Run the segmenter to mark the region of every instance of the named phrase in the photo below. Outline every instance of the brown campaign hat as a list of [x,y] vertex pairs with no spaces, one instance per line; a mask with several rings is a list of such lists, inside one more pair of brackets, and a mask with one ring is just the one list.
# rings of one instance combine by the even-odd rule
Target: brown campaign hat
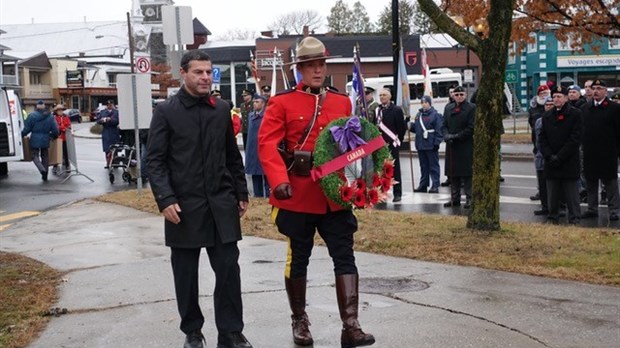
[[313,37],[309,36],[299,42],[296,49],[296,56],[294,61],[286,64],[294,64],[316,60],[342,57],[340,56],[330,56],[323,43],[319,40]]

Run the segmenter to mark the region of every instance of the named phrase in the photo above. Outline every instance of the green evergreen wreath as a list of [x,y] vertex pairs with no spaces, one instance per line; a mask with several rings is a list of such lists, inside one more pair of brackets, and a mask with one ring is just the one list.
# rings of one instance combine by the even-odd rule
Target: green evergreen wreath
[[[345,208],[370,208],[375,204],[386,200],[388,191],[394,183],[393,175],[394,171],[392,158],[386,144],[371,154],[373,169],[371,173],[365,173],[364,178],[360,177],[349,183],[342,170],[337,171],[327,175],[320,179],[320,184],[326,197]],[[343,117],[333,121],[322,130],[316,141],[313,156],[314,167],[318,167],[341,155],[337,144],[332,135],[330,128],[334,126],[344,127],[350,117]],[[380,130],[366,119],[360,118],[361,130],[358,136],[367,142],[382,134]]]

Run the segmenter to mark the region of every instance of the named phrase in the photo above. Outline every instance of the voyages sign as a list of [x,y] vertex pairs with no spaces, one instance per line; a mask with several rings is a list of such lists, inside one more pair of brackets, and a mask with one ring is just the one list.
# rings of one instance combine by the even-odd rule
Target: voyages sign
[[589,67],[612,66],[620,66],[620,55],[586,55],[582,56],[557,56],[557,68],[583,67]]

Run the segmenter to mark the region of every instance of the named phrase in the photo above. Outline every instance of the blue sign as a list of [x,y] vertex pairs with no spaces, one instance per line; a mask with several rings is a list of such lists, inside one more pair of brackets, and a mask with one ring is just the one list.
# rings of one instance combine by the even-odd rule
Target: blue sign
[[212,75],[213,79],[213,83],[218,84],[220,83],[221,79],[221,72],[220,68],[217,67],[213,67]]

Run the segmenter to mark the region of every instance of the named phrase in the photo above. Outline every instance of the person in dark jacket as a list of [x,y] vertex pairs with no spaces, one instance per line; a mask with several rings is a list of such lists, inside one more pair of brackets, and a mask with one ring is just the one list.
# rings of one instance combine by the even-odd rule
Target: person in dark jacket
[[572,224],[579,224],[580,216],[578,185],[580,170],[579,149],[582,133],[582,119],[581,110],[572,107],[568,102],[568,90],[564,87],[558,86],[552,91],[552,96],[555,107],[544,114],[539,138],[540,150],[544,158],[544,175],[546,179],[547,189],[549,214],[547,218],[549,222],[556,224],[559,222],[558,210],[561,198],[563,197],[568,209],[568,222]]
[[391,102],[391,94],[390,90],[386,88],[379,91],[379,98],[380,104],[376,111],[376,123],[381,131],[383,138],[387,145],[394,160],[394,178],[397,183],[393,187],[393,202],[400,202],[402,195],[401,172],[399,156],[399,149],[404,137],[406,130],[406,126],[403,111],[400,107]]
[[[533,147],[533,153],[535,154],[539,151],[536,147],[535,130],[534,132],[535,124],[536,120],[541,117],[545,112],[545,108],[544,106],[546,98],[550,96],[550,92],[549,87],[545,84],[541,84],[537,89],[537,93],[536,97],[532,98],[528,110],[528,123],[532,132],[531,135],[531,139]],[[538,187],[537,193],[529,198],[534,201],[540,200],[540,187]]]
[[267,98],[261,95],[257,94],[253,97],[253,106],[254,110],[248,114],[248,135],[245,152],[245,173],[252,176],[254,197],[269,197],[270,193],[270,190],[268,182],[258,157],[258,132],[264,115]]
[[449,177],[451,181],[451,201],[444,204],[444,207],[455,207],[460,206],[461,196],[461,183],[463,183],[464,190],[466,197],[465,208],[469,208],[471,203],[471,190],[473,170],[473,138],[475,114],[476,105],[466,101],[466,92],[462,86],[457,86],[454,91],[455,103],[449,104],[446,108],[442,130],[443,137],[446,143],[446,162],[445,175]]
[[577,85],[572,85],[568,87],[568,100],[571,106],[572,106],[579,109],[580,108],[587,103],[587,101],[585,97],[581,95],[581,88]]
[[244,149],[245,149],[247,145],[248,129],[248,122],[249,124],[248,116],[251,111],[253,111],[253,94],[249,89],[244,89],[242,93],[243,102],[240,108],[241,114],[242,125],[241,129],[243,145]]
[[592,82],[593,99],[582,107],[583,117],[583,137],[582,144],[583,148],[584,174],[586,181],[586,186],[588,207],[581,218],[592,218],[598,216],[598,196],[599,180],[605,186],[608,203],[609,219],[616,222],[619,218],[619,208],[620,200],[618,192],[618,148],[620,144],[620,105],[612,102],[606,95],[607,91],[605,81],[596,79]]
[[415,132],[415,145],[420,163],[421,175],[418,187],[413,192],[426,192],[431,181],[433,183],[428,193],[438,193],[440,173],[439,158],[438,154],[439,146],[443,140],[443,136],[441,131],[443,123],[442,116],[432,107],[432,100],[430,96],[422,96],[422,106],[410,127],[411,131]]
[[57,124],[54,118],[46,108],[45,104],[42,100],[38,100],[35,111],[30,114],[26,120],[24,129],[22,131],[22,137],[31,134],[30,139],[30,150],[33,158],[33,162],[41,174],[42,180],[47,182],[48,178],[49,156],[48,152],[50,144],[50,139],[55,139],[59,136],[59,132]]
[[215,287],[213,296],[216,326],[218,331],[218,348],[252,348],[242,333],[243,323],[238,241],[242,239],[240,217],[246,212],[248,205],[248,195],[242,159],[233,132],[228,103],[210,94],[213,70],[210,56],[201,50],[192,50],[182,56],[180,73],[184,83],[178,93],[156,107],[151,123],[148,139],[147,164],[151,188],[158,206],[165,219],[165,244],[171,248],[171,259],[178,309],[181,319],[180,328],[186,335],[185,348],[203,348],[204,337],[200,331],[205,321],[199,305],[199,259],[202,247],[206,249],[215,277]]
[[118,110],[114,106],[114,100],[107,100],[107,108],[101,111],[96,118],[96,122],[103,125],[103,130],[101,135],[103,152],[105,153],[106,159],[106,164],[105,168],[109,167],[112,156],[112,152],[109,150],[111,145],[118,143],[120,141],[119,118]]

